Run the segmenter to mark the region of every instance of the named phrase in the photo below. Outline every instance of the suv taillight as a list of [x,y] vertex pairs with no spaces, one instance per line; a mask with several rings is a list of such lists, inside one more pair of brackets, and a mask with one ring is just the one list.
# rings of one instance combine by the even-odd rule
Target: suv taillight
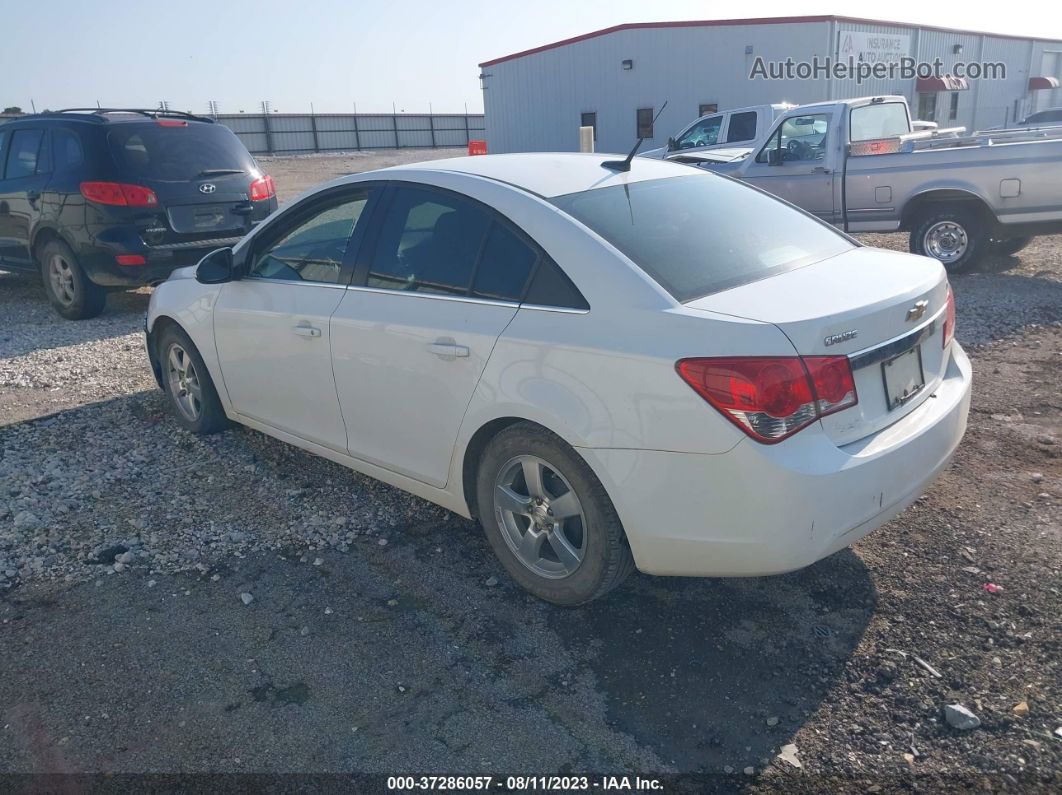
[[703,398],[756,441],[771,444],[787,438],[822,417],[856,405],[858,400],[850,364],[846,356],[692,358],[681,360],[675,365],[679,375]]
[[943,336],[942,344],[945,349],[954,338],[956,322],[956,316],[954,296],[950,284],[947,291],[946,311],[943,329]]
[[250,189],[250,200],[257,201],[267,199],[276,195],[274,179],[270,175],[265,175],[251,182]]
[[158,200],[156,195],[151,189],[138,185],[110,182],[81,182],[80,187],[80,193],[86,199],[100,204],[120,206],[143,207],[158,207]]

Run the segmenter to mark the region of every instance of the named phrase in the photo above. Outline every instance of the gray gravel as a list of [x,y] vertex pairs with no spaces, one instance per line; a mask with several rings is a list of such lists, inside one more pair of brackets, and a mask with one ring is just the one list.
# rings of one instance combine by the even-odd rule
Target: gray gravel
[[[797,746],[803,770],[871,783],[925,769],[938,789],[1011,773],[1040,787],[1059,768],[1057,634],[1059,558],[1059,344],[1062,319],[1062,237],[1050,237],[978,273],[954,277],[960,338],[972,351],[978,379],[970,434],[956,464],[924,501],[870,539],[803,572],[771,579],[710,581],[638,577],[603,603],[577,611],[557,611],[522,594],[500,568],[474,525],[413,497],[245,428],[202,439],[179,430],[154,383],[141,344],[148,291],[112,295],[103,317],[74,324],[56,318],[33,279],[0,273],[0,671],[0,771],[40,769],[38,750],[24,741],[35,721],[52,727],[55,753],[84,770],[518,770],[537,773],[568,769],[732,771],[766,789],[787,790]],[[270,161],[284,200],[333,173],[383,163],[369,156]],[[947,727],[947,705],[967,703],[984,725],[961,733]],[[902,235],[865,236],[867,243],[904,249]],[[944,674],[940,681],[907,658],[914,652]],[[980,588],[989,576],[1006,588],[992,596]],[[1032,712],[1016,720],[1011,708],[1025,698]],[[1008,387],[1029,377],[1019,396]]]

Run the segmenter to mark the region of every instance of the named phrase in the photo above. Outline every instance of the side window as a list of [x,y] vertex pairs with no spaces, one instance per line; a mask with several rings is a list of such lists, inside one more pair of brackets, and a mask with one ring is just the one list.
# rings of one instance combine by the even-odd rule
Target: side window
[[757,118],[757,113],[754,111],[731,114],[730,118],[726,141],[728,142],[735,142],[752,140],[756,138]]
[[708,118],[695,123],[677,142],[677,149],[685,149],[702,146],[712,145],[718,142],[719,133],[722,123],[723,115]]
[[0,128],[0,180],[4,179],[4,166],[6,159],[5,143],[7,142],[7,132]]
[[41,175],[51,174],[53,169],[53,163],[51,143],[51,135],[50,131],[46,131],[43,136],[39,149],[35,172],[36,174]]
[[775,164],[820,161],[824,159],[829,126],[829,116],[824,114],[816,114],[786,118],[757,156],[756,162]]
[[473,296],[487,299],[521,301],[529,277],[538,258],[538,253],[500,222],[494,221],[491,225],[475,273],[472,290]]
[[7,157],[5,179],[15,179],[33,175],[36,171],[38,155],[43,134],[42,130],[31,130],[24,129],[15,131],[12,135]]
[[55,172],[61,174],[75,169],[84,163],[84,151],[80,139],[76,133],[68,129],[57,128],[52,131],[54,166]]
[[475,266],[491,220],[482,210],[470,203],[440,192],[415,188],[397,188],[382,224],[366,283],[369,287],[438,294],[467,295],[472,282]]
[[587,310],[591,308],[578,289],[554,261],[547,256],[543,256],[535,273],[524,300],[524,304],[541,306]]
[[333,284],[338,283],[348,241],[359,218],[367,203],[368,195],[362,194],[355,198],[349,198],[320,210],[271,243],[256,256],[250,275],[262,278]]

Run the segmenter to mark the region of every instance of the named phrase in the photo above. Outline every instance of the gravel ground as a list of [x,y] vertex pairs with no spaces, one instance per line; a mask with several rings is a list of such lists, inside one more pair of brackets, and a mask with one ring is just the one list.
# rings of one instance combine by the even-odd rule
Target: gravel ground
[[[79,323],[60,322],[29,278],[0,275],[0,771],[554,772],[708,772],[722,788],[779,791],[826,789],[1059,790],[1062,715],[1060,675],[1062,436],[1062,238],[1052,236],[977,273],[955,278],[959,337],[973,357],[976,382],[969,434],[952,466],[922,500],[875,535],[803,571],[781,577],[711,581],[636,577],[607,600],[576,610],[559,610],[533,600],[509,582],[476,527],[434,506],[252,431],[238,428],[204,440],[182,432],[169,416],[141,351],[147,291],[114,295],[103,317]],[[277,159],[265,163],[286,201],[316,181],[413,153]],[[963,731],[947,725],[945,707],[961,703],[980,718],[980,728]],[[882,234],[866,242],[902,250],[903,238]],[[803,767],[776,758],[791,743]]]

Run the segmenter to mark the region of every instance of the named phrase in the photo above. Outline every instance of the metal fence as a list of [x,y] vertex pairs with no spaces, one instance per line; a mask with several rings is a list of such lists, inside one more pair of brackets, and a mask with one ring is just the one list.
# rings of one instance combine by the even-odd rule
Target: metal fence
[[464,147],[472,140],[483,139],[485,130],[483,114],[246,114],[218,114],[217,120],[231,129],[253,154],[280,154],[370,149]]

